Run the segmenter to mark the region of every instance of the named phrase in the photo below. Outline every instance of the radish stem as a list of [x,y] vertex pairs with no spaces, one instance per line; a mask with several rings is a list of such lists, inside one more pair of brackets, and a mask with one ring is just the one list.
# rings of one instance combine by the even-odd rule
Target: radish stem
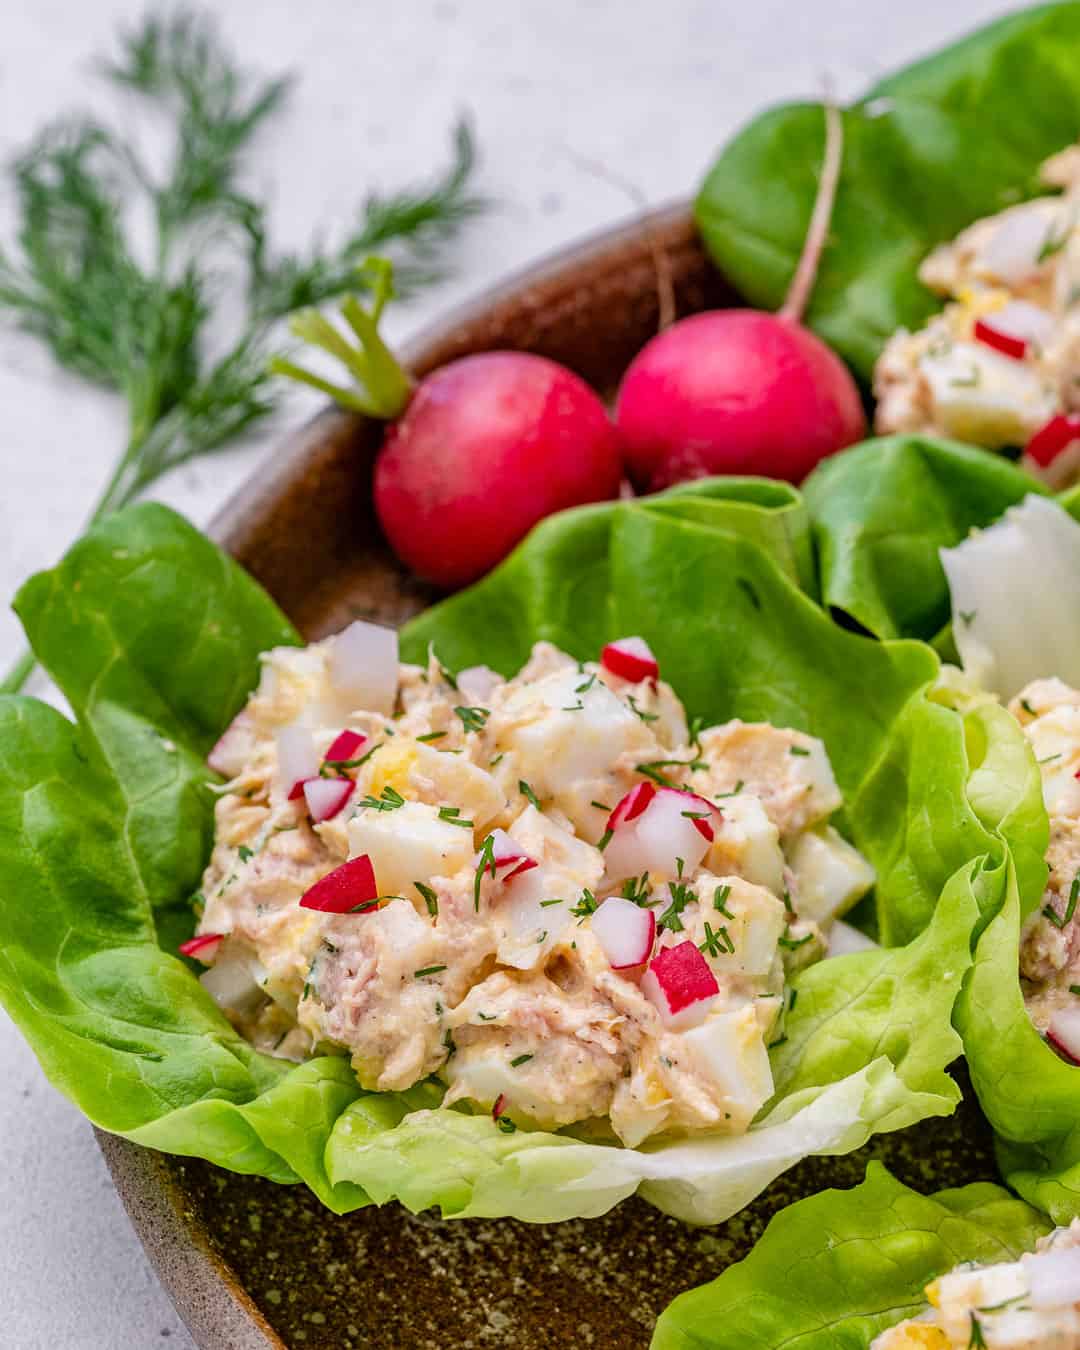
[[779,312],[780,317],[800,323],[815,285],[821,257],[828,235],[841,168],[843,152],[843,129],[841,113],[832,99],[826,96],[823,106],[825,121],[825,148],[816,196],[805,241],[790,288]]

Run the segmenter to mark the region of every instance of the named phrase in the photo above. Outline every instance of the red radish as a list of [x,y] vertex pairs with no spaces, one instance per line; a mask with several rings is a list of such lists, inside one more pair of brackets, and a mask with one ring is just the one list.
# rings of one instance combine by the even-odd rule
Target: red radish
[[308,909],[337,914],[356,912],[369,912],[377,908],[379,893],[373,866],[368,855],[363,854],[342,864],[314,884],[299,901],[300,906]]
[[989,321],[980,319],[975,322],[974,335],[977,340],[1013,359],[1023,359],[1026,353],[1028,344],[1026,339],[1015,337],[994,327]]
[[458,587],[476,579],[505,557],[540,519],[563,508],[616,497],[623,472],[616,433],[599,398],[578,376],[544,357],[520,352],[493,352],[464,357],[434,372],[418,388],[402,417],[389,430],[375,467],[374,496],[380,523],[396,553],[421,577],[443,587]]
[[367,737],[357,732],[348,729],[342,731],[330,745],[324,758],[324,762],[339,764],[343,764],[355,758],[366,742]]
[[821,459],[865,437],[866,420],[858,388],[842,360],[801,323],[825,242],[839,174],[842,149],[842,124],[837,108],[827,103],[825,155],[805,246],[785,303],[776,315],[742,308],[707,312],[680,321],[653,338],[637,355],[625,374],[617,397],[616,418],[629,474],[639,490],[657,490],[682,480],[713,474],[754,474],[800,482]]
[[349,778],[325,778],[319,777],[304,781],[303,791],[311,818],[314,823],[322,823],[334,817],[344,808],[355,788],[355,782]]
[[334,638],[330,651],[328,674],[336,693],[353,707],[387,715],[392,714],[396,700],[399,674],[397,633],[392,629],[358,620],[352,623]]
[[1033,435],[1025,448],[1022,464],[1026,469],[1055,489],[1062,489],[1080,473],[1080,414],[1060,414],[1053,417]]
[[688,876],[700,865],[714,837],[713,823],[718,809],[710,802],[695,794],[664,787],[654,789],[650,783],[651,794],[636,788],[621,801],[612,813],[608,827],[612,832],[604,853],[607,876],[614,881],[648,872],[654,877],[675,876],[682,869]]
[[505,1093],[500,1093],[495,1100],[492,1109],[492,1120],[497,1121],[504,1112],[506,1108],[506,1100]]
[[642,980],[641,989],[660,1013],[665,1024],[672,1030],[685,1030],[702,1022],[707,1015],[713,1000],[719,992],[719,985],[705,958],[692,941],[686,941],[663,949],[651,960]]
[[207,762],[210,768],[229,780],[240,775],[250,761],[254,749],[255,734],[250,714],[245,709],[238,714],[214,746],[207,758]]
[[449,589],[473,581],[501,560],[541,518],[560,509],[616,497],[623,476],[618,438],[601,400],[576,374],[544,357],[517,351],[495,351],[460,358],[433,372],[414,387],[378,334],[377,324],[392,289],[392,268],[385,259],[368,263],[374,302],[369,313],[355,295],[344,300],[340,310],[359,342],[353,347],[330,321],[316,310],[303,310],[291,320],[292,331],[342,361],[355,383],[348,387],[335,385],[285,359],[273,362],[277,371],[318,387],[355,411],[391,421],[375,466],[374,501],[380,524],[399,557],[422,578]]
[[628,969],[643,965],[650,956],[655,938],[656,918],[652,910],[643,908],[622,897],[609,897],[592,916],[591,929],[604,951],[612,968],[616,970]]
[[647,679],[655,682],[659,676],[659,666],[650,648],[643,638],[635,636],[616,640],[604,646],[601,656],[601,666],[616,677],[637,683]]
[[293,723],[277,730],[275,734],[279,775],[282,782],[286,787],[289,800],[298,799],[303,793],[303,782],[318,775],[320,761],[315,749],[311,729],[298,723]]
[[204,960],[209,956],[211,949],[216,949],[217,945],[222,941],[225,935],[220,933],[208,933],[195,936],[179,945],[178,950],[181,954],[191,957],[198,957]]
[[511,836],[501,829],[497,829],[490,835],[495,873],[498,879],[506,883],[538,866],[537,861],[526,854]]
[[975,339],[1013,359],[1023,359],[1030,347],[1044,346],[1051,337],[1056,326],[1054,318],[1044,309],[1025,301],[1011,301],[999,310],[977,319],[974,328]]
[[1080,1065],[1080,1008],[1073,1009],[1067,1008],[1056,1011],[1051,1017],[1046,1034],[1047,1041],[1060,1055],[1074,1065]]
[[1053,237],[1053,222],[1048,222],[1039,206],[1025,206],[1006,212],[988,241],[980,251],[979,264],[997,279],[1011,285],[1019,285],[1031,278],[1044,259],[1046,246]]
[[612,811],[607,822],[607,829],[612,832],[622,824],[633,820],[644,812],[656,795],[656,789],[652,782],[644,781],[637,785],[623,796]]

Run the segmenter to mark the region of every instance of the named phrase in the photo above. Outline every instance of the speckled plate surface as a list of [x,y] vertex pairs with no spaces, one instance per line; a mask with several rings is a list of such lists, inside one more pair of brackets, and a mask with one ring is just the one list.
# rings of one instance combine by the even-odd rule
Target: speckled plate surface
[[[443,1221],[431,1214],[412,1216],[396,1204],[336,1218],[302,1186],[285,1187],[142,1149],[101,1134],[101,1147],[136,1230],[197,1343],[206,1350],[461,1350],[509,1346],[524,1350],[598,1346],[605,1350],[646,1350],[656,1316],[677,1293],[712,1277],[748,1250],[773,1212],[803,1194],[860,1180],[869,1157],[881,1157],[904,1181],[927,1190],[995,1176],[988,1132],[975,1107],[966,1104],[955,1117],[875,1140],[859,1153],[840,1159],[811,1159],[789,1172],[741,1215],[716,1229],[691,1229],[633,1198],[599,1219],[540,1226],[511,1221]],[[398,624],[434,598],[391,558],[373,515],[369,480],[381,429],[362,419],[330,410],[301,430],[217,518],[212,532],[270,591],[307,638],[323,637],[358,616]],[[663,252],[680,315],[737,300],[705,260],[687,207],[677,206],[569,250],[481,298],[414,344],[406,357],[420,374],[460,355],[495,347],[523,348],[563,361],[601,390],[612,390],[632,356],[658,328],[657,256]]]

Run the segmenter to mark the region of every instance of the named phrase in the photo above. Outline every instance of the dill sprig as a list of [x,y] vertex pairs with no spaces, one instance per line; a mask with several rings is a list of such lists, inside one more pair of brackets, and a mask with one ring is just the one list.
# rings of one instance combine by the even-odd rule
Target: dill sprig
[[[397,294],[412,291],[446,274],[445,249],[487,204],[470,187],[476,154],[469,126],[461,120],[454,131],[452,162],[443,174],[425,184],[385,194],[368,193],[343,240],[299,254],[274,252],[268,238],[266,206],[241,187],[245,158],[257,134],[285,101],[289,78],[264,79],[240,67],[207,15],[186,8],[168,15],[151,13],[121,35],[116,53],[98,69],[168,127],[171,145],[164,172],[155,172],[128,136],[99,120],[74,117],[43,130],[17,159],[12,170],[17,227],[15,249],[0,253],[0,314],[48,347],[58,364],[124,397],[128,412],[127,442],[89,518],[92,522],[128,503],[169,471],[228,445],[266,420],[278,407],[278,379],[269,366],[275,323],[299,307],[310,307],[349,290],[370,290],[383,274],[361,266],[372,251],[384,251],[397,266]],[[226,277],[242,277],[247,301],[240,325],[218,354],[208,354],[205,341]],[[18,692],[35,666],[28,652],[0,684],[0,692]],[[132,230],[133,216],[151,219],[149,246]]]

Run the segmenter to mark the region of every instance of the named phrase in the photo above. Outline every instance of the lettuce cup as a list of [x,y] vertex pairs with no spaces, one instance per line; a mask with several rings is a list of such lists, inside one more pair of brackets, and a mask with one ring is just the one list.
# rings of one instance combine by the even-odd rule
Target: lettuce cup
[[806,506],[793,488],[751,480],[716,480],[660,497],[572,511],[544,522],[489,578],[421,615],[394,637],[362,627],[307,649],[259,587],[179,517],[156,505],[132,508],[95,529],[16,603],[36,653],[68,699],[74,720],[31,698],[2,698],[1,995],[53,1079],[99,1126],[153,1147],[312,1188],[336,1212],[395,1199],[414,1210],[547,1221],[600,1214],[634,1192],[687,1222],[715,1223],[735,1213],[799,1158],[851,1152],[871,1136],[953,1111],[960,1094],[945,1068],[961,1051],[952,1018],[979,925],[1021,903],[1015,864],[1042,820],[1037,778],[1015,720],[989,703],[947,707],[936,694],[939,662],[928,646],[844,632],[814,600],[816,567]]

